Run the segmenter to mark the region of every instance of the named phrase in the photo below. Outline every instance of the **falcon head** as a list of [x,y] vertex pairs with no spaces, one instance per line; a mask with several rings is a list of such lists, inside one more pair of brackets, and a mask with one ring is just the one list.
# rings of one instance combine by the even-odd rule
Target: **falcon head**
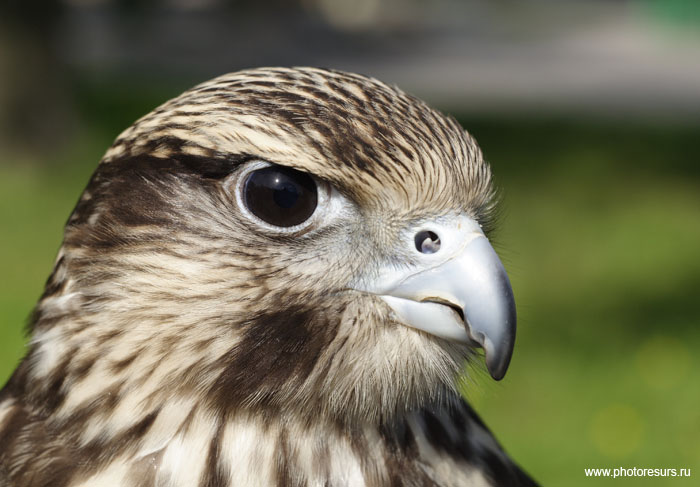
[[146,115],[118,137],[98,167],[67,224],[63,246],[34,317],[32,346],[25,372],[44,408],[66,421],[83,421],[84,441],[169,408],[181,415],[197,406],[219,414],[246,410],[287,412],[309,418],[323,416],[344,422],[385,418],[439,399],[454,383],[466,360],[483,349],[487,369],[496,380],[504,377],[516,337],[514,302],[508,278],[484,231],[492,224],[494,197],[491,172],[475,142],[455,121],[398,89],[364,76],[312,68],[243,70],[197,86]]

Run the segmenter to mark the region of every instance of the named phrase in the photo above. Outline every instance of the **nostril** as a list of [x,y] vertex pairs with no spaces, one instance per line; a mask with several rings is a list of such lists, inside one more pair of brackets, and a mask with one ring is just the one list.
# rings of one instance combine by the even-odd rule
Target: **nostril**
[[426,254],[431,254],[435,253],[439,250],[441,245],[439,236],[435,233],[431,231],[425,231],[425,230],[417,233],[414,240],[416,249],[420,252]]

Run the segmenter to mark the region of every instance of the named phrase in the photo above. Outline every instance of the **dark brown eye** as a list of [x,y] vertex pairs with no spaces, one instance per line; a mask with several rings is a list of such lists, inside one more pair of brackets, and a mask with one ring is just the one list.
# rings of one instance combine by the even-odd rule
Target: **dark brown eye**
[[253,171],[247,176],[243,188],[243,202],[251,213],[265,222],[278,227],[290,227],[301,224],[312,216],[317,206],[318,198],[317,186],[312,177],[305,173],[290,168],[279,166],[270,166]]

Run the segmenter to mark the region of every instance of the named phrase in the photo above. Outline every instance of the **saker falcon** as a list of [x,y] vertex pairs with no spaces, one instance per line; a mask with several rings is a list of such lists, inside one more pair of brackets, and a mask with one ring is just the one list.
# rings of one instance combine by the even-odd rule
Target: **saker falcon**
[[491,172],[475,141],[456,122],[396,88],[360,75],[312,68],[243,70],[200,85],[154,110],[121,134],[104,156],[69,219],[55,265],[31,319],[29,351],[0,394],[0,486],[124,486],[515,486],[535,484],[506,454],[456,389],[465,363],[483,354],[488,371],[497,381],[505,375],[514,345],[516,318],[510,282],[486,235],[492,224],[495,201]]

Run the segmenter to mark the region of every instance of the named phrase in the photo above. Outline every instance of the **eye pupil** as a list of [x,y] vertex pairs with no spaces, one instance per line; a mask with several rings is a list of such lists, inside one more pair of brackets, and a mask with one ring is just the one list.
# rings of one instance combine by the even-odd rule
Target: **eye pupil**
[[245,181],[243,189],[243,200],[246,206],[255,216],[272,225],[280,227],[289,227],[298,225],[309,219],[316,209],[318,197],[316,183],[310,175],[290,168],[279,166],[270,166],[250,172]]
[[292,208],[299,199],[300,195],[297,189],[294,185],[288,183],[280,184],[282,187],[274,191],[273,196],[274,202],[282,208]]

